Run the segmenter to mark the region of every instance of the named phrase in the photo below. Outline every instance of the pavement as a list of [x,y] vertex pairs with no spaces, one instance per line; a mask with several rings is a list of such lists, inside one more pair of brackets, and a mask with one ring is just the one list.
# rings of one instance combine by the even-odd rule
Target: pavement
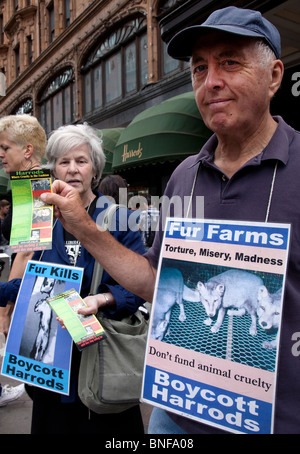
[[[30,434],[31,422],[32,402],[25,391],[24,394],[16,400],[12,401],[5,406],[0,408],[0,434]],[[13,386],[17,386],[21,382],[14,380],[4,377],[0,374],[0,379],[1,385],[9,384]]]
[[[24,394],[19,398],[9,403],[5,406],[0,408],[0,434],[30,434],[31,426],[32,402],[25,391]],[[141,407],[145,430],[146,434],[150,415],[153,407],[142,402]],[[21,382],[0,374],[0,382],[2,386],[6,384],[13,386],[18,386]],[[1,372],[2,360],[2,356],[0,355],[0,370]],[[1,353],[1,339],[0,340],[0,353]]]

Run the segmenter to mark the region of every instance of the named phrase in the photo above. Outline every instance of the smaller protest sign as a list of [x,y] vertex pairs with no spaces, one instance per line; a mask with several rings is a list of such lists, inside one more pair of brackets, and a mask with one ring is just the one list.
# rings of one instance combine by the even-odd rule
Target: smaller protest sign
[[35,261],[28,261],[18,295],[8,336],[2,367],[2,375],[10,377],[32,385],[63,394],[69,394],[70,371],[72,347],[72,339],[67,330],[62,329],[57,321],[56,316],[47,302],[47,298],[75,287],[79,293],[84,270],[82,268]]

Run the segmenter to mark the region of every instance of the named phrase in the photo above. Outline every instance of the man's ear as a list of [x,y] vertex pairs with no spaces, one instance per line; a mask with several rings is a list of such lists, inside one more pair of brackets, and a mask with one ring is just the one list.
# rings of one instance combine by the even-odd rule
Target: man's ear
[[284,72],[284,66],[281,60],[274,60],[272,68],[271,82],[269,87],[270,91],[271,98],[273,97],[280,87],[282,80]]

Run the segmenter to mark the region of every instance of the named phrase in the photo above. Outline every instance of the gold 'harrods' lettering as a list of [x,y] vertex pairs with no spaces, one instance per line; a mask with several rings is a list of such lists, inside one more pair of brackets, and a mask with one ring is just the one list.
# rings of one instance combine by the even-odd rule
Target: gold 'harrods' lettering
[[126,162],[126,160],[131,158],[136,157],[139,159],[142,157],[142,153],[143,147],[142,149],[141,144],[139,141],[139,145],[137,149],[135,150],[128,150],[128,144],[125,144],[124,147],[122,158],[122,162]]

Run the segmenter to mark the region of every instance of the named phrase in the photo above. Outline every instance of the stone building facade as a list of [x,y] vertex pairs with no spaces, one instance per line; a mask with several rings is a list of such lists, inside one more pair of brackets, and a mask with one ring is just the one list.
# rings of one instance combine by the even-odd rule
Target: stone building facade
[[[0,115],[29,111],[40,119],[47,132],[62,124],[86,120],[98,127],[112,127],[126,125],[135,114],[151,105],[177,93],[178,82],[174,87],[155,89],[153,85],[164,79],[168,81],[168,75],[174,72],[171,62],[163,62],[164,54],[164,44],[160,37],[159,18],[181,1],[134,0],[104,1],[57,0],[45,1],[29,0],[7,1],[0,1],[0,19],[2,23],[2,29],[0,49],[0,71],[4,73],[6,78],[6,95],[0,99]],[[148,87],[152,88],[150,95],[144,90]]]

